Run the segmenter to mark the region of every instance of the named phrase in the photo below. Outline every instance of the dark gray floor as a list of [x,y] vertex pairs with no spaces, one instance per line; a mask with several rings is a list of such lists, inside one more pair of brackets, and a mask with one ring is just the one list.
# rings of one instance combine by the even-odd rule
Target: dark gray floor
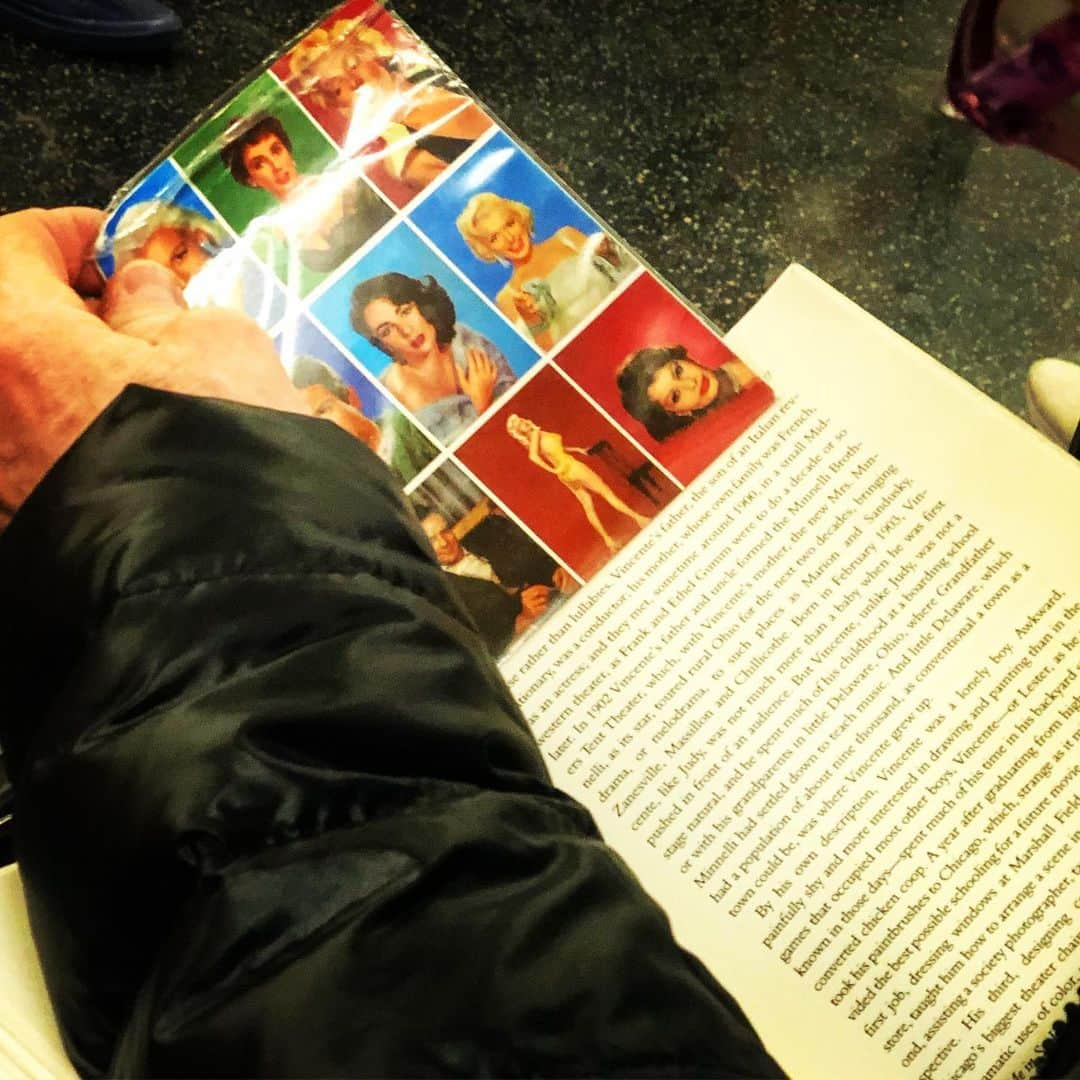
[[[731,324],[791,260],[803,262],[901,332],[1013,409],[1021,406],[1023,373],[1030,359],[1077,349],[1080,176],[1031,152],[996,148],[938,113],[942,77],[959,0],[592,0],[400,0],[396,8],[517,134],[554,167],[616,230],[722,326]],[[128,65],[74,58],[0,34],[0,208],[77,201],[100,205],[194,116],[274,48],[323,13],[322,3],[229,0],[176,0],[187,27],[183,43],[169,64]]]

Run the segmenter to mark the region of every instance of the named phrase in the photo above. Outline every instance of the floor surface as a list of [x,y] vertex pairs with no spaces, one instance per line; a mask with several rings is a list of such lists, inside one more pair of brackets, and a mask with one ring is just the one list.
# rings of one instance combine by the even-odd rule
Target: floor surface
[[[1029,151],[998,148],[939,112],[942,80],[959,0],[667,0],[662,4],[640,0],[400,0],[396,10],[596,212],[721,326],[731,325],[790,261],[800,261],[1010,408],[1021,408],[1024,371],[1032,358],[1079,349],[1078,316],[1080,175]],[[321,15],[320,2],[175,0],[187,26],[182,43],[168,63],[127,64],[74,57],[0,33],[0,209],[77,202],[101,205],[197,114],[283,42]]]

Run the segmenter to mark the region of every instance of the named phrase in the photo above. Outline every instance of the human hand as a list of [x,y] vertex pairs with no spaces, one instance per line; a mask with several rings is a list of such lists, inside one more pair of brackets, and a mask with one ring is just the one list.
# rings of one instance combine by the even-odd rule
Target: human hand
[[534,619],[544,613],[547,608],[551,591],[550,587],[540,584],[528,586],[522,589],[519,595],[521,602],[522,614]]
[[467,348],[466,353],[466,366],[464,371],[458,370],[458,380],[461,390],[471,399],[477,414],[482,414],[490,405],[493,398],[497,374],[495,365],[483,350],[478,348]]
[[734,359],[726,362],[720,369],[729,375],[737,391],[757,380],[757,375],[742,361]]
[[552,580],[555,589],[564,595],[569,595],[577,590],[578,584],[565,568],[559,566],[553,571]]
[[511,295],[511,301],[518,314],[530,329],[543,324],[544,318],[535,298],[524,290],[514,290]]
[[229,309],[187,310],[177,278],[163,266],[139,259],[127,264],[110,280],[102,303],[100,275],[85,262],[104,215],[82,207],[51,210],[33,209],[0,217],[0,427],[0,525],[1,529],[49,469],[127,384],[138,383],[160,389],[303,413],[307,408],[289,381],[266,334],[249,318]]

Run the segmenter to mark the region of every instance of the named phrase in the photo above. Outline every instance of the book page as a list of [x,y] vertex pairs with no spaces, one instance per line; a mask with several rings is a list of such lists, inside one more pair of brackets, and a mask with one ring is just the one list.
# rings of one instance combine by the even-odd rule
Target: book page
[[[591,807],[608,836],[671,913],[678,933],[739,997],[774,1052],[795,1076],[1007,1076],[1021,1069],[1071,988],[1077,944],[1077,684],[1080,595],[1072,552],[1077,528],[1077,464],[804,271],[791,270],[725,342],[493,118],[404,24],[373,0],[348,0],[249,82],[216,105],[117,197],[99,238],[97,262],[107,276],[135,257],[153,257],[176,272],[191,304],[239,307],[270,331],[286,371],[311,408],[372,448],[398,478],[471,618],[509,677],[560,783]],[[362,93],[334,90],[337,69],[362,53],[381,73]],[[258,167],[271,148],[281,168]]]
[[795,1077],[1021,1078],[1078,981],[1080,946],[1080,678],[1080,576],[1074,554],[1080,523],[1080,464],[803,269],[792,267],[730,334],[726,343],[774,388],[776,403],[573,599],[513,648],[501,665],[539,739],[557,783],[589,806],[607,837],[669,912],[680,940],[735,994],[777,1059]]

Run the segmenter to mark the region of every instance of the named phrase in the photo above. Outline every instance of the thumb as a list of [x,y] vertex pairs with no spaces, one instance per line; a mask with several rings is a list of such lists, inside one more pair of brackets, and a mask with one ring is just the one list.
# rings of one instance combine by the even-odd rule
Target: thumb
[[109,281],[106,288],[102,317],[112,330],[156,344],[187,308],[178,278],[164,266],[148,260],[134,260],[121,268]]

